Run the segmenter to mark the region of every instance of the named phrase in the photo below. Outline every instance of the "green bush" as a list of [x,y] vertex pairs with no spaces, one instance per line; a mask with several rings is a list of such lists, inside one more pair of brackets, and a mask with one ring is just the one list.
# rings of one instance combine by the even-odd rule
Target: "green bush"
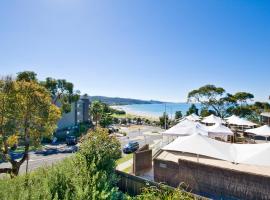
[[119,150],[120,148],[120,144],[115,138],[109,137],[105,130],[101,129],[98,129],[84,137],[79,153],[51,167],[45,168],[41,168],[36,171],[26,175],[19,176],[13,179],[4,179],[0,181],[0,200],[22,200],[27,199],[32,200],[47,199],[62,200],[113,199],[120,199],[122,195],[115,186],[117,179],[113,172],[115,166],[115,162],[120,156]]
[[144,188],[142,194],[139,195],[133,198],[135,200],[191,200],[196,199],[194,196],[184,191],[180,188],[175,189],[173,190],[164,185],[160,185],[160,187],[148,187]]

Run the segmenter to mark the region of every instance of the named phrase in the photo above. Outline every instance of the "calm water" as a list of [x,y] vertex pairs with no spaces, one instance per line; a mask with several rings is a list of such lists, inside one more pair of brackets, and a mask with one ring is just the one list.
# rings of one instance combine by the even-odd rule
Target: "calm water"
[[[115,106],[116,108],[124,110],[128,113],[132,113],[137,115],[148,116],[158,117],[162,115],[165,111],[165,106],[166,108],[166,112],[169,116],[170,117],[174,117],[175,112],[178,111],[182,111],[183,116],[189,108],[191,104],[185,103],[168,103],[166,104],[137,104],[121,106]],[[198,105],[195,106],[199,107]]]

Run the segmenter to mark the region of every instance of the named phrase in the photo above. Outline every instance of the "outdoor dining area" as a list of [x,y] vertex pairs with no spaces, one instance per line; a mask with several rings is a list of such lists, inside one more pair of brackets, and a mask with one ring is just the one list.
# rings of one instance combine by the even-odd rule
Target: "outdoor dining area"
[[233,115],[229,117],[223,119],[213,114],[203,118],[195,114],[190,115],[185,117],[179,121],[179,123],[163,132],[162,135],[167,138],[163,140],[168,143],[172,141],[178,137],[191,135],[196,134],[207,136],[210,138],[226,142],[235,143],[263,143],[268,142],[268,137],[270,137],[270,127],[267,125],[260,126],[257,124],[246,119]]
[[[191,188],[194,193],[207,196],[212,199],[252,199],[270,199],[270,142],[267,140],[270,135],[270,127],[267,125],[260,126],[260,125],[234,115],[223,119],[213,115],[203,118],[193,114],[180,120],[179,123],[163,132],[163,146],[160,150],[153,158],[153,162],[154,180],[158,182],[164,182],[169,185],[175,187],[182,183],[186,183]],[[261,137],[259,141],[255,137]]]

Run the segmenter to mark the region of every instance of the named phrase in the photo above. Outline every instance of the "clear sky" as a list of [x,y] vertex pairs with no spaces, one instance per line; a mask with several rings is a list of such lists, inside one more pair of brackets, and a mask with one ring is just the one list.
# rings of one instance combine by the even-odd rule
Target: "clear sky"
[[267,101],[270,91],[270,1],[228,0],[182,0],[171,0],[165,1],[151,0],[7,0],[1,0],[0,5],[0,65],[1,75],[13,74],[25,70],[32,70],[38,73],[38,78],[42,80],[46,77],[65,78],[74,83],[76,88],[90,95],[100,95],[176,101],[185,101],[188,91],[208,83],[223,87],[230,93],[237,91],[247,91],[255,94],[256,99]]

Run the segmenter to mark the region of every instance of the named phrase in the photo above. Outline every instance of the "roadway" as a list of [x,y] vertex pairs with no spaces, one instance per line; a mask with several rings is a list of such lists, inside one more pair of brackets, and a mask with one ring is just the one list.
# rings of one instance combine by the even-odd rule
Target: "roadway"
[[[71,156],[77,150],[77,146],[68,146],[64,144],[57,145],[46,145],[42,151],[32,152],[29,153],[28,172],[32,171],[40,167],[47,166],[51,166],[51,165]],[[140,126],[134,125],[129,127],[121,127],[120,132],[126,132],[127,135],[122,137],[118,137],[121,144],[121,148],[130,141],[135,141],[139,142],[140,147],[147,143],[148,144],[153,145],[159,141],[163,138],[157,133],[163,130],[157,127],[147,126],[142,125]],[[19,173],[21,174],[26,172],[26,162],[24,162],[21,167]],[[10,167],[10,163],[0,163],[0,168]],[[150,133],[149,136],[143,136],[148,133]],[[20,159],[21,155],[15,155]]]

